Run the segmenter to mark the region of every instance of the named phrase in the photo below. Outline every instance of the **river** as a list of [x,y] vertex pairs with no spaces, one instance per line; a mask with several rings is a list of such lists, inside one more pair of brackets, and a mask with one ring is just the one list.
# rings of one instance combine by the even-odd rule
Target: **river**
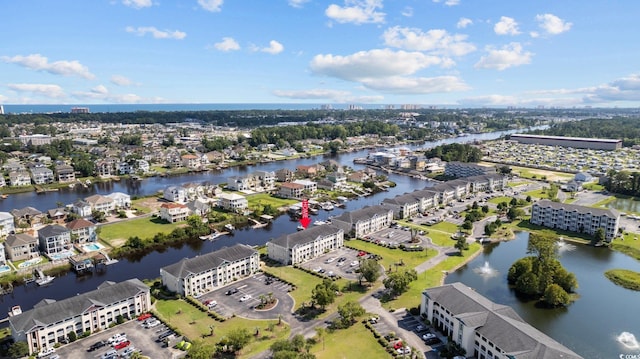
[[534,301],[521,301],[507,285],[507,277],[508,269],[515,260],[525,256],[528,239],[528,232],[519,232],[515,240],[486,246],[483,253],[457,271],[447,276],[445,283],[462,282],[495,302],[511,306],[525,321],[586,358],[619,358],[621,354],[640,354],[640,348],[627,348],[618,341],[618,337],[624,332],[640,336],[640,324],[634,308],[638,298],[638,292],[622,288],[609,281],[603,274],[607,270],[614,268],[623,268],[640,272],[640,262],[620,253],[608,249],[565,243],[559,248],[560,260],[565,268],[576,275],[579,286],[577,292],[580,298],[566,308],[552,309],[544,309],[536,307]]

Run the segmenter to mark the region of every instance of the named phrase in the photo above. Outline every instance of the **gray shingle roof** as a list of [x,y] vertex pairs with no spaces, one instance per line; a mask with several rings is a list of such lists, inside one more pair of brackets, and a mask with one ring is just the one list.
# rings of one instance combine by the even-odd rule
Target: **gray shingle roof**
[[597,216],[605,216],[613,218],[618,218],[619,212],[613,209],[602,209],[582,206],[578,205],[555,202],[545,199],[535,202],[534,206],[536,205],[544,208],[563,209],[566,211],[575,211],[578,213],[585,214],[590,213]]
[[111,304],[132,297],[141,292],[148,292],[150,288],[136,278],[117,283],[105,282],[95,290],[71,297],[58,301],[46,300],[39,303],[32,309],[15,316],[10,317],[9,320],[13,328],[20,332],[27,332],[39,326],[43,326],[65,320],[81,314],[94,305],[103,306]]
[[381,206],[378,205],[374,206],[366,206],[360,209],[343,213],[343,214],[333,219],[333,221],[340,221],[352,224],[356,223],[360,221],[366,221],[377,215],[380,216],[384,216],[388,214],[389,210]]
[[546,359],[569,358],[582,358],[580,356],[524,321],[511,307],[495,303],[461,283],[454,283],[427,289],[423,292],[431,299],[443,306],[452,313],[454,317],[462,321],[468,327],[473,328],[507,354],[519,359]]
[[319,226],[314,226],[305,230],[283,235],[271,241],[273,243],[285,248],[291,248],[297,245],[312,242],[319,237],[329,236],[337,233],[342,230],[332,225],[321,225]]
[[38,233],[39,237],[50,238],[48,237],[58,236],[64,233],[70,232],[70,230],[60,225],[48,225],[38,230]]
[[226,262],[233,262],[247,258],[258,252],[256,250],[247,245],[241,244],[237,244],[230,247],[225,247],[216,251],[203,255],[190,258],[185,258],[178,262],[161,269],[177,278],[184,278],[192,274],[200,273],[217,267]]
[[5,241],[7,246],[12,247],[20,246],[24,245],[28,245],[33,243],[37,243],[37,239],[34,237],[24,233],[18,233],[16,234],[11,234],[7,236],[6,241]]

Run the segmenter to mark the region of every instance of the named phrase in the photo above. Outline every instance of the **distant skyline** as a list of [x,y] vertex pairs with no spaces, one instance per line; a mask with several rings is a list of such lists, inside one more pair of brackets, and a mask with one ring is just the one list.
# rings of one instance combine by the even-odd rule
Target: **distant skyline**
[[0,104],[298,103],[303,104],[410,104],[455,107],[615,107],[640,107],[640,48],[635,44],[640,28],[640,3],[635,1],[467,0],[163,0],[113,0],[73,1],[22,0],[3,2],[0,32],[4,34],[0,48]]

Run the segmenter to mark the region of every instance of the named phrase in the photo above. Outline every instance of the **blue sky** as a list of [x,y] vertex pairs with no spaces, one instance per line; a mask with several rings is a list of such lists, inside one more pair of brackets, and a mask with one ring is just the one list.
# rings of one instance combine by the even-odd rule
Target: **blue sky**
[[554,107],[608,106],[633,107],[640,105],[640,47],[638,43],[640,2],[624,0],[338,0],[330,1],[298,0],[15,0],[2,3],[0,62],[0,104],[220,103],[412,104],[465,107],[497,106]]

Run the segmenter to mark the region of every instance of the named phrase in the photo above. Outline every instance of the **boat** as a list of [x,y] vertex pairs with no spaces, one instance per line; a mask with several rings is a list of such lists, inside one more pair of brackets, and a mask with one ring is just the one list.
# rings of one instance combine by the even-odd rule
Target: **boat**
[[323,225],[328,223],[329,222],[318,220],[317,220],[313,223],[316,227],[317,226]]
[[298,231],[301,231],[305,229],[305,227],[301,225],[298,225],[297,228]]
[[5,199],[8,198],[9,195],[7,194],[2,194],[0,197],[1,199]]
[[223,227],[226,229],[230,231],[236,230],[235,229],[235,228],[232,224],[228,223],[230,224],[227,224]]
[[334,205],[329,202],[326,202],[321,205],[321,206],[323,210],[325,210],[330,211],[334,209]]
[[35,280],[36,284],[40,285],[38,286],[43,286],[48,284],[52,282],[55,278],[55,277],[46,275],[48,276],[41,277]]
[[217,232],[215,232],[208,235],[198,237],[203,241],[208,240],[214,240],[224,235],[226,233]]

